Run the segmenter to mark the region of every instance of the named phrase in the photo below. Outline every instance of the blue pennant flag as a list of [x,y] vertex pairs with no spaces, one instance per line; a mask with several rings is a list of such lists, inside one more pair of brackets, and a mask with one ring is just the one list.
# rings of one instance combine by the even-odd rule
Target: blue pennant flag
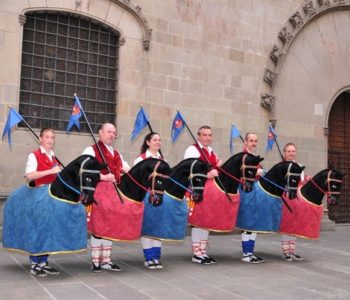
[[131,141],[148,125],[149,121],[149,119],[142,106],[140,109],[140,110],[137,115],[135,120],[133,132],[131,134]]
[[7,135],[10,148],[12,147],[11,130],[13,127],[23,120],[22,116],[15,110],[11,107],[10,108],[5,126],[3,130],[2,137],[2,141],[6,135]]
[[75,125],[80,131],[80,124],[79,120],[83,114],[83,109],[78,97],[76,96],[74,96],[75,102],[72,111],[67,128],[67,132],[71,131],[72,127]]
[[271,151],[272,151],[272,148],[275,141],[276,138],[277,140],[277,135],[274,129],[271,124],[270,122],[269,125],[269,131],[267,141],[266,148],[266,152]]
[[184,128],[186,123],[183,117],[179,111],[178,111],[173,121],[171,132],[172,142],[174,143],[177,139],[179,135],[180,135]]
[[233,140],[236,138],[240,137],[240,132],[235,125],[231,124],[230,141],[230,149],[231,155],[232,155],[234,151],[233,146]]

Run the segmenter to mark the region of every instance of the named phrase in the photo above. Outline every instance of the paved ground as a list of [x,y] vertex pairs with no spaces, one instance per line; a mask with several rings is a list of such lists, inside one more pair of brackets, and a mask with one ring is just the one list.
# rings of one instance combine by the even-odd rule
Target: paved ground
[[10,253],[0,247],[0,299],[75,299],[138,299],[255,299],[350,299],[350,226],[342,226],[333,231],[323,232],[319,241],[298,240],[298,252],[306,259],[301,262],[285,262],[281,259],[279,235],[258,235],[256,250],[258,254],[266,259],[265,263],[257,265],[246,264],[240,261],[240,235],[210,236],[210,254],[219,260],[216,265],[203,266],[190,263],[190,241],[188,237],[184,243],[166,245],[163,249],[163,270],[148,270],[143,267],[140,242],[130,243],[118,243],[114,245],[113,258],[117,260],[124,271],[117,273],[104,272],[99,274],[91,274],[88,253],[77,255],[52,256],[51,264],[61,270],[61,275],[42,278],[34,278],[29,273],[29,263],[26,256]]

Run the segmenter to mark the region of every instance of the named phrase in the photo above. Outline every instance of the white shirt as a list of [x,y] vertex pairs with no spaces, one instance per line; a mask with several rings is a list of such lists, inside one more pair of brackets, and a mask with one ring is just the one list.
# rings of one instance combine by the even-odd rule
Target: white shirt
[[[95,153],[93,148],[91,145],[84,150],[82,154],[85,155],[91,155],[91,156],[95,157]],[[125,170],[129,170],[130,168],[129,164],[124,160],[122,155],[118,152],[120,156],[122,163],[122,169]],[[108,150],[112,155],[114,158],[114,150],[113,146],[109,146],[105,144],[104,144]]]
[[[191,158],[198,158],[202,155],[201,154],[197,148],[193,145],[191,145],[185,150],[184,159]],[[208,145],[207,150],[210,156],[213,149],[209,146]],[[202,144],[198,141],[197,142],[200,147],[200,148],[204,148]]]
[[[145,153],[145,157],[148,158],[150,157],[160,159],[161,157],[160,153],[158,152],[154,155],[147,149]],[[142,161],[143,159],[143,158],[140,154],[134,161],[134,166],[138,163]]]
[[[25,172],[27,174],[37,171],[38,163],[36,157],[34,153],[30,153],[28,156]],[[41,152],[42,153],[47,155],[51,161],[52,161],[54,154],[54,153],[51,149],[49,153],[46,153],[45,149],[41,146],[39,148]]]

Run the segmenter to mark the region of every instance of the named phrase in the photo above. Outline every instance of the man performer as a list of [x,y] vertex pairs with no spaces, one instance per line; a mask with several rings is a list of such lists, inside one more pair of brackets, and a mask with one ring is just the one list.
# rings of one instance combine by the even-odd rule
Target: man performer
[[[264,259],[255,255],[254,254],[254,250],[255,242],[257,234],[249,231],[242,231],[241,235],[242,247],[243,256],[241,259],[241,261],[249,263],[260,263],[264,262]],[[256,152],[258,140],[257,134],[253,132],[250,132],[245,135],[243,152],[253,154],[251,155],[256,155]],[[265,173],[260,165],[257,171],[257,179]]]
[[[208,179],[212,179],[218,175],[218,171],[214,167],[219,166],[223,163],[216,155],[211,147],[212,141],[213,136],[211,127],[205,125],[200,127],[197,133],[197,143],[193,144],[186,149],[184,156],[185,159],[190,158],[198,158],[205,162],[209,162],[213,168],[207,173]],[[209,231],[201,228],[192,227],[191,238],[192,236],[192,249],[193,253],[192,262],[202,264],[212,264],[217,262],[213,257],[207,255],[207,250],[206,252],[208,241]]]
[[[86,148],[83,153],[96,157],[100,163],[104,163],[101,155],[98,149],[98,146],[102,151],[108,165],[110,172],[106,169],[101,170],[101,181],[108,181],[114,183],[119,183],[121,174],[128,172],[131,168],[125,160],[124,162],[122,155],[113,147],[116,136],[116,129],[114,125],[110,123],[104,123],[99,130],[99,141],[95,144]],[[92,234],[90,242],[91,248],[92,264],[91,268],[92,272],[98,273],[103,270],[116,271],[121,271],[121,268],[115,263],[111,262],[112,241],[96,236]]]

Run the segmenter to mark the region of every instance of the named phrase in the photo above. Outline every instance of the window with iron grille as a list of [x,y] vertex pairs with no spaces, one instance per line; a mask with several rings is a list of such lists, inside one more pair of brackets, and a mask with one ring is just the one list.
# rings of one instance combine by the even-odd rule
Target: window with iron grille
[[[57,130],[66,130],[68,122],[74,103],[74,92],[78,96],[92,128],[96,133],[99,125],[106,122],[115,123],[116,119],[118,48],[119,34],[100,24],[77,15],[68,15],[61,13],[41,12],[27,14],[23,35],[22,61],[19,112],[33,128],[51,127]],[[80,132],[88,132],[87,124],[81,117]]]

